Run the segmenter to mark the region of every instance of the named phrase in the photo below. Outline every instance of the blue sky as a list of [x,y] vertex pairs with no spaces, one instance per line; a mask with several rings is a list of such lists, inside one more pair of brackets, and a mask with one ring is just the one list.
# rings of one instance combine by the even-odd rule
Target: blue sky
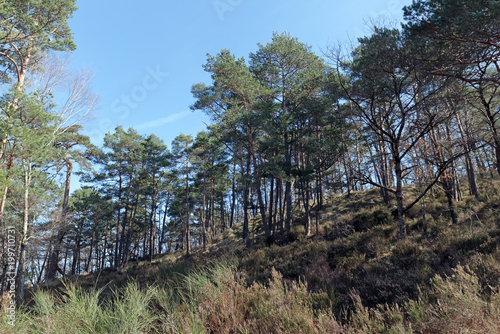
[[180,133],[195,134],[204,129],[208,118],[202,113],[188,110],[194,101],[190,91],[192,84],[200,82],[210,83],[210,76],[202,70],[208,53],[214,55],[223,48],[228,49],[238,57],[246,57],[258,49],[257,43],[265,44],[270,41],[273,32],[288,32],[302,42],[309,44],[318,55],[330,44],[344,43],[368,34],[367,22],[383,17],[395,21],[402,21],[402,6],[410,4],[412,0],[353,0],[349,1],[247,0],[188,0],[170,1],[146,0],[142,1],[92,0],[82,0],[77,3],[79,8],[69,22],[72,29],[77,47],[73,54],[72,68],[76,71],[84,67],[94,71],[93,90],[101,96],[100,108],[95,111],[93,119],[85,124],[86,132],[95,144],[101,144],[104,134],[121,124],[124,128],[133,127],[145,135],[154,133],[164,140],[169,147],[172,140]]

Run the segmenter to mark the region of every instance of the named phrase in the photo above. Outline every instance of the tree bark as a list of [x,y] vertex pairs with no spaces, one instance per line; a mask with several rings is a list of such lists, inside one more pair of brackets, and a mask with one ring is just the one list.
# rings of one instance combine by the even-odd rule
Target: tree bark
[[46,280],[55,278],[57,272],[59,268],[60,253],[62,248],[64,238],[67,232],[66,224],[67,214],[67,209],[69,201],[70,190],[71,176],[73,165],[71,161],[68,152],[65,159],[66,169],[66,174],[65,187],[61,212],[60,217],[58,224],[58,232],[53,245],[49,259],[47,272],[46,273]]
[[32,163],[29,161],[25,161],[26,165],[24,167],[24,197],[23,220],[23,226],[21,235],[20,246],[20,253],[18,263],[17,277],[18,299],[20,303],[24,302],[24,295],[25,273],[26,251],[27,243],[27,239],[29,219],[29,190],[31,185],[32,169]]
[[235,205],[236,201],[236,160],[234,160],[233,165],[232,185],[231,190],[231,205],[230,220],[229,224],[230,228],[232,228],[234,223]]
[[191,245],[190,234],[189,209],[189,156],[187,156],[186,159],[186,228],[186,255],[189,256],[191,255]]
[[285,208],[286,212],[285,217],[285,229],[288,233],[290,231],[292,222],[292,183],[290,179],[291,177],[289,169],[291,168],[291,155],[289,145],[289,140],[288,135],[286,132],[284,136],[285,150],[285,159],[287,164],[286,168],[287,168],[286,174],[287,178],[285,182]]
[[122,186],[122,176],[121,169],[119,170],[118,191],[117,213],[116,235],[115,244],[114,265],[116,267],[120,266],[121,252],[119,251],[120,247],[120,220],[121,214]]
[[397,211],[398,215],[399,233],[400,239],[403,240],[406,238],[406,229],[404,217],[403,197],[402,176],[402,169],[401,162],[399,158],[399,149],[397,147],[395,152],[398,152],[394,157],[394,167],[396,178],[396,193]]
[[244,181],[243,200],[243,228],[243,238],[247,247],[251,246],[250,245],[249,230],[249,210],[250,194],[249,183],[248,179],[251,173],[251,157],[250,152],[247,153],[246,170],[246,176]]
[[154,253],[154,240],[156,232],[155,224],[156,210],[156,171],[154,171],[153,174],[153,193],[151,197],[151,204],[149,221],[150,229],[149,227],[150,232],[149,237],[149,261],[151,264]]

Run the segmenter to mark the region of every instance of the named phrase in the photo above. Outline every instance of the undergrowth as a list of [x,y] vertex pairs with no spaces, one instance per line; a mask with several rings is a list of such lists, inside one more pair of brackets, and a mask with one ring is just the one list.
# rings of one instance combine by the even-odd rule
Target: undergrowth
[[359,294],[352,290],[350,296],[354,305],[348,320],[343,323],[336,320],[332,313],[331,296],[324,292],[311,293],[304,282],[284,283],[282,275],[273,269],[271,278],[266,284],[256,283],[249,285],[242,279],[234,264],[218,263],[201,270],[196,270],[186,275],[180,274],[177,279],[140,289],[136,283],[131,282],[111,300],[101,300],[102,289],[87,291],[68,285],[62,295],[57,296],[45,291],[35,293],[32,308],[18,310],[15,326],[7,325],[6,315],[2,313],[1,333],[325,333],[450,333],[457,332],[480,333],[497,333],[500,329],[500,290],[492,285],[486,295],[479,278],[469,267],[457,266],[449,276],[436,275],[431,280],[428,288],[419,287],[418,297],[399,304],[380,304],[372,308],[365,306]]
[[[56,290],[34,292],[31,303],[17,310],[15,328],[8,324],[7,313],[1,313],[0,333],[362,333],[500,333],[500,224],[498,196],[490,195],[478,200],[470,196],[456,204],[460,222],[452,226],[441,197],[427,198],[424,209],[418,203],[407,216],[407,239],[399,241],[397,224],[393,214],[393,207],[381,204],[377,191],[371,190],[364,193],[354,193],[349,200],[336,195],[327,202],[321,213],[319,233],[308,237],[301,225],[295,225],[291,232],[269,245],[260,235],[256,235],[253,244],[246,248],[238,238],[239,225],[208,247],[208,251],[196,251],[189,260],[177,253],[151,263],[134,263],[123,272],[105,272],[98,283],[100,275],[90,275]],[[423,225],[423,210],[427,217]]]

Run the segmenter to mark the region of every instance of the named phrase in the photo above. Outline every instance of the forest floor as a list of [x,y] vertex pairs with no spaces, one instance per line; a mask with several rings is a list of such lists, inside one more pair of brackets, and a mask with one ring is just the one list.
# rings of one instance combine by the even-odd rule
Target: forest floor
[[[438,191],[427,198],[424,209],[421,202],[407,213],[407,240],[399,240],[397,222],[393,214],[394,207],[383,204],[379,191],[375,189],[343,195],[330,195],[318,215],[318,225],[313,217],[312,235],[306,236],[301,223],[304,218],[300,208],[295,211],[294,226],[289,234],[276,238],[272,245],[267,244],[260,230],[252,228],[259,225],[258,218],[251,223],[251,247],[246,247],[241,239],[242,227],[237,225],[215,238],[205,250],[199,248],[187,259],[182,250],[157,257],[151,262],[135,260],[122,270],[109,269],[80,276],[69,282],[51,282],[50,286],[38,287],[30,303],[18,312],[15,330],[3,322],[0,326],[1,333],[37,333],[37,329],[53,333],[341,333],[500,333],[500,181],[490,181],[483,185],[480,199],[467,195],[456,203],[459,221],[456,225],[451,224],[446,197]],[[405,189],[406,202],[415,197],[415,189]]]

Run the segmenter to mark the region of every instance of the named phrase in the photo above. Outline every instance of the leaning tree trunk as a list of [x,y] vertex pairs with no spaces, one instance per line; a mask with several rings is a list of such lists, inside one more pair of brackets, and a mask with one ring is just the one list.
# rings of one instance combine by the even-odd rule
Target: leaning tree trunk
[[[13,102],[7,107],[13,111],[17,110],[19,106],[19,99],[18,94],[20,94],[24,87],[27,73],[28,69],[31,64],[32,55],[31,54],[31,42],[29,44],[26,57],[22,59],[22,63],[18,65],[19,70],[18,74],[18,78],[15,91]],[[2,198],[0,204],[0,225],[4,211],[7,193],[8,193],[8,186],[4,186]],[[9,177],[9,171],[13,165],[14,154],[16,146],[16,142],[14,142],[7,167],[6,181]],[[2,143],[4,147],[6,146],[9,138],[9,133],[6,132],[2,134],[3,136]],[[3,158],[4,151],[2,150],[0,153],[0,159]],[[12,126],[12,121],[9,120],[9,122]]]
[[497,120],[495,116],[497,114],[492,110],[491,99],[487,99],[484,94],[484,91],[482,87],[479,87],[478,93],[482,104],[484,108],[484,113],[487,119],[490,129],[492,133],[493,144],[495,153],[495,165],[497,173],[500,174],[500,135],[497,128],[496,124]]
[[234,218],[236,199],[236,161],[234,161],[233,164],[232,186],[231,189],[231,209],[229,226],[232,228],[234,223]]
[[63,241],[67,231],[65,221],[67,217],[67,209],[69,201],[70,188],[71,176],[73,166],[71,161],[69,159],[69,155],[67,155],[65,160],[66,164],[66,175],[65,188],[62,207],[60,218],[58,224],[58,232],[55,240],[54,241],[52,250],[49,258],[48,267],[46,275],[47,280],[55,278],[56,274],[59,269],[60,272],[59,266],[60,254],[62,247]]

